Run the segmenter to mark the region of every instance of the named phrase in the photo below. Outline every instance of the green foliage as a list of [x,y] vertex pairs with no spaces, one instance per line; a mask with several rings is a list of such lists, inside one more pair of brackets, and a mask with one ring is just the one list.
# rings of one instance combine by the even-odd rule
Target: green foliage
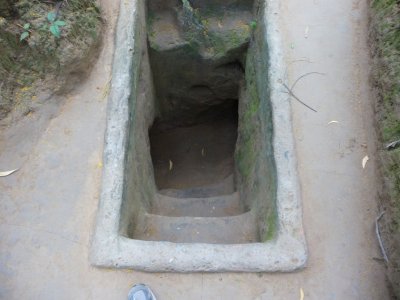
[[29,37],[30,31],[29,33],[30,25],[31,24],[27,23],[23,26],[23,29],[25,29],[20,36],[20,41],[22,41]]
[[101,24],[100,11],[94,0],[66,0],[56,15],[55,8],[51,1],[23,0],[11,1],[13,14],[1,15],[0,20],[0,83],[0,119],[8,111],[11,103],[20,101],[15,94],[18,89],[28,85],[32,85],[35,81],[51,76],[55,77],[71,65],[71,61],[80,59],[89,52],[89,48],[94,44],[98,37],[99,29]]
[[[373,74],[379,94],[378,111],[379,126],[383,142],[389,142],[400,139],[400,3],[395,0],[373,0],[371,4],[373,14],[371,26],[372,26],[372,39],[375,41],[374,46],[374,60],[376,64],[373,69]],[[393,172],[398,169],[392,168],[385,168],[385,177],[394,178]],[[396,197],[400,198],[400,185],[392,185],[391,188],[396,190]],[[400,210],[400,199],[398,204]],[[390,191],[391,195],[395,192]]]
[[50,23],[49,30],[56,38],[60,38],[61,36],[61,32],[60,27],[65,26],[66,24],[66,22],[60,20],[56,20],[57,18],[57,16],[55,12],[49,12],[47,15],[47,19],[49,22]]
[[20,39],[20,41],[22,41],[28,37],[29,36],[29,32],[25,31],[21,34]]
[[382,135],[385,142],[389,142],[400,138],[400,115],[399,111],[400,103],[400,3],[395,0],[373,0],[371,4],[373,12],[372,24],[373,28],[373,35],[372,37],[375,41],[375,59],[377,63],[374,69],[374,76],[379,90],[380,96],[381,115],[380,116]]
[[[395,141],[400,139],[400,2],[397,0],[371,0],[371,36],[374,66],[373,67],[373,74],[374,82],[378,92],[377,115],[381,141],[384,143]],[[400,269],[400,166],[400,149],[396,149],[391,151],[382,150],[380,153],[384,180],[384,197],[382,197],[382,204],[386,210],[385,220],[388,220],[385,226],[390,236],[386,242],[389,252],[390,262],[388,266],[389,272],[396,294],[400,298],[400,276],[398,273]]]
[[56,19],[56,13],[54,12],[49,12],[47,15],[47,20],[51,23],[53,23]]
[[63,21],[56,21],[52,23],[49,28],[50,32],[57,38],[59,38],[61,37],[61,33],[60,28],[61,26],[65,26],[67,24]]
[[[57,17],[56,13],[52,11],[47,14],[47,21],[50,23],[49,26],[45,23],[41,26],[38,27],[43,30],[47,30],[48,29],[53,36],[57,38],[61,38],[61,31],[60,27],[65,26],[67,25],[65,21],[57,20],[56,21]],[[20,36],[20,41],[27,39],[30,35],[31,30],[30,32],[31,25],[30,23],[26,23],[23,27],[24,30]]]

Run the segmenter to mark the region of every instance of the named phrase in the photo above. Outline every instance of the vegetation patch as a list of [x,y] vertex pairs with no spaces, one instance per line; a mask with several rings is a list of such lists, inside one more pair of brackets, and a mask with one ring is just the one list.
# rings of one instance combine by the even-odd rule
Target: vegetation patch
[[389,144],[400,140],[400,2],[397,0],[371,0],[371,41],[374,66],[373,71],[373,78],[378,96],[376,105],[377,117],[381,142],[384,146],[380,154],[382,168],[381,170],[384,177],[384,191],[382,197],[382,206],[386,211],[382,229],[385,236],[385,245],[387,249],[389,260],[388,264],[389,276],[394,288],[395,293],[400,297],[400,148],[397,147],[400,143],[394,147],[385,147]]
[[94,0],[43,1],[35,0],[21,0],[17,1],[3,0],[0,5],[0,119],[4,118],[15,106],[21,106],[23,111],[27,112],[35,101],[39,92],[45,90],[51,93],[68,89],[78,81],[70,79],[73,77],[82,77],[88,70],[96,55],[100,39],[101,21],[99,8]]
[[254,171],[256,167],[258,155],[258,151],[257,142],[260,135],[259,130],[259,121],[258,117],[260,101],[256,84],[256,72],[254,62],[254,51],[250,50],[247,56],[246,69],[246,76],[245,97],[244,97],[241,110],[243,113],[240,117],[240,122],[242,125],[239,129],[239,141],[236,153],[236,161],[239,173],[243,182],[243,186],[252,186],[254,179]]

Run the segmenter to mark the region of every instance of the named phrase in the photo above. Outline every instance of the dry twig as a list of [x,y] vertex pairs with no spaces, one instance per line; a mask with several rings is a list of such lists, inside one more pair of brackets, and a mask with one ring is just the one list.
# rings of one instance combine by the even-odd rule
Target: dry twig
[[308,105],[298,98],[288,86],[284,83],[281,84],[286,88],[287,91],[284,91],[287,93],[292,97],[303,105],[310,109],[311,110],[315,112],[317,112],[316,110]]
[[304,74],[297,78],[295,82],[293,84],[291,88],[293,90],[297,83],[302,79],[310,75],[314,74],[321,75],[325,75],[325,73],[315,72],[310,72],[305,74]]
[[383,257],[384,260],[387,264],[388,262],[388,258],[384,247],[383,242],[381,238],[379,227],[379,221],[385,213],[386,212],[381,212],[379,216],[376,218],[375,223],[375,230],[378,240],[379,244]]
[[400,140],[396,140],[398,141],[394,141],[386,145],[386,149],[389,150],[393,150],[399,147],[400,147]]
[[302,79],[310,75],[315,74],[321,75],[325,75],[325,73],[315,72],[311,72],[304,74],[297,78],[291,87],[290,89],[286,84],[282,82],[282,84],[285,88],[286,90],[285,92],[287,93],[296,100],[311,110],[315,112],[317,112],[315,109],[305,103],[301,100],[294,94],[293,90],[298,82]]

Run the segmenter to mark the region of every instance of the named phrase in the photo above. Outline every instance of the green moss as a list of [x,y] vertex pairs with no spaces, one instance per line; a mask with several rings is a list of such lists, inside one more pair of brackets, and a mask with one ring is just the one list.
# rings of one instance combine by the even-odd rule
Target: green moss
[[377,64],[374,70],[374,77],[377,84],[381,99],[381,111],[380,118],[382,137],[385,142],[393,141],[400,138],[400,116],[398,112],[400,104],[400,31],[400,4],[395,0],[374,0],[371,4],[373,13],[372,24],[373,39],[375,40],[374,46],[375,57]]
[[245,112],[244,113],[244,121],[247,122],[251,120],[255,115],[258,111],[260,106],[260,101],[258,92],[257,88],[255,68],[254,64],[251,58],[247,60],[246,69],[246,91],[249,98],[247,107]]
[[250,28],[253,30],[255,30],[257,27],[257,21],[251,21],[249,24]]
[[386,118],[381,121],[385,124],[382,128],[382,136],[384,141],[389,142],[394,140],[398,137],[400,137],[400,122],[397,118],[395,114],[391,111],[386,113]]
[[278,219],[277,215],[275,211],[270,211],[266,219],[266,229],[262,238],[261,238],[263,242],[265,242],[274,239],[276,235],[277,231],[277,227]]
[[[379,94],[378,111],[379,124],[382,142],[389,142],[400,139],[400,63],[400,4],[395,0],[374,0],[371,2],[372,12],[372,37],[374,41],[374,60],[376,63],[373,74]],[[386,177],[390,179],[388,183],[389,187],[388,193],[393,197],[400,199],[400,185],[396,178],[399,176],[399,167],[395,164],[400,164],[399,160],[394,161],[388,158],[393,156],[393,152],[389,155],[383,155],[384,158],[383,163]],[[400,208],[400,200],[392,202],[394,204]]]
[[[377,113],[380,132],[380,140],[384,143],[395,141],[400,139],[400,25],[400,4],[398,0],[371,0],[371,38],[374,57],[373,76],[378,93]],[[400,269],[400,221],[400,149],[389,151],[381,150],[381,159],[383,174],[385,181],[385,195],[382,199],[382,205],[386,210],[385,218],[387,221],[385,230],[389,235],[386,245],[390,252],[388,254],[390,258],[389,271],[396,294],[400,298],[400,276],[398,273]]]
[[208,32],[207,41],[208,39],[208,45],[213,48],[213,57],[217,58],[225,56],[230,50],[236,49],[244,45],[249,42],[250,38],[250,32],[247,27],[245,28],[239,28],[222,33],[220,32]]
[[257,142],[260,136],[259,129],[259,115],[260,101],[256,81],[256,71],[254,63],[254,52],[250,49],[247,56],[245,73],[246,75],[246,79],[245,96],[243,100],[243,106],[242,113],[240,117],[240,124],[242,124],[239,129],[239,145],[236,157],[235,157],[239,172],[245,185],[251,184],[252,176],[254,173],[258,157],[258,147]]
[[237,166],[239,172],[242,177],[243,181],[247,183],[250,179],[250,177],[253,173],[254,169],[254,165],[257,157],[257,154],[255,150],[256,142],[256,138],[250,134],[245,134],[241,131],[242,137],[241,135],[240,145],[237,152],[235,157]]

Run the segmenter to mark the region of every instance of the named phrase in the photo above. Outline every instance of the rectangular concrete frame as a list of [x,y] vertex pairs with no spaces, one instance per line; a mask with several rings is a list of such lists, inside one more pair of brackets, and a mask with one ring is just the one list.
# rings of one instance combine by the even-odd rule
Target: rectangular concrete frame
[[278,15],[279,9],[279,1],[268,0],[265,6],[264,22],[259,26],[266,26],[266,39],[269,46],[269,64],[270,100],[272,104],[274,133],[273,140],[274,153],[277,171],[277,196],[278,232],[275,239],[264,243],[232,244],[179,243],[135,240],[119,235],[120,208],[122,204],[125,155],[128,136],[129,114],[128,100],[131,93],[132,71],[134,62],[135,36],[135,24],[138,0],[121,1],[120,12],[117,29],[112,79],[108,107],[101,197],[97,215],[97,222],[91,246],[90,260],[93,266],[112,268],[125,268],[153,272],[219,272],[224,271],[247,272],[290,272],[305,266],[307,259],[307,248],[302,223],[301,199],[297,173],[292,129],[290,100],[286,94],[282,92],[281,82],[285,82],[285,66],[281,44]]

